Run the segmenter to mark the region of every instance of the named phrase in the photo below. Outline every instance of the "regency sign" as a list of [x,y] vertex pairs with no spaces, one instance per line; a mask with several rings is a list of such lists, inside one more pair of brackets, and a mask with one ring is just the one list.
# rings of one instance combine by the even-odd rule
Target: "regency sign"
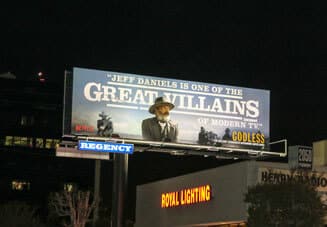
[[78,144],[78,149],[80,150],[87,151],[104,152],[115,153],[132,154],[134,149],[134,145],[132,144],[125,144],[108,142],[90,141],[80,140]]

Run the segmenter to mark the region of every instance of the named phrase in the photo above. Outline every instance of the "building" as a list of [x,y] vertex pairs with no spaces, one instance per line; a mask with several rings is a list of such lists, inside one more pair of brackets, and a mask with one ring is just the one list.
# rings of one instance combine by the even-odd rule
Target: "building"
[[[0,135],[0,202],[19,199],[39,204],[47,207],[46,201],[50,191],[71,190],[75,187],[92,189],[94,184],[94,160],[55,157],[55,147],[62,135],[62,85],[37,81],[24,81],[9,77],[10,78],[0,78],[0,102],[1,106],[0,115],[1,126]],[[269,179],[268,173],[263,170],[269,168],[288,172],[289,166],[284,163],[272,163],[240,162],[217,168],[186,175],[140,186],[137,190],[137,197],[136,226],[172,226],[177,225],[196,226],[200,224],[210,226],[223,224],[231,226],[244,226],[246,218],[246,206],[243,202],[242,196],[248,186],[257,183],[261,179]],[[170,207],[170,202],[166,208],[163,201],[167,203],[167,199],[162,200],[162,195],[177,192],[188,190],[202,190],[204,194],[200,202],[194,198],[187,206],[176,206],[176,199],[174,207]],[[112,172],[110,162],[102,162],[102,167],[101,191],[105,192],[103,196],[107,195],[104,199],[109,206],[111,201],[111,178],[107,176]],[[326,143],[314,143],[313,147],[317,150],[316,154],[312,159],[315,167],[324,173],[327,160]],[[134,165],[135,172],[150,175],[146,170],[140,170]],[[228,197],[228,193],[232,187],[237,196]],[[219,210],[213,215],[211,210]],[[129,202],[134,203],[133,195]],[[319,185],[325,185],[324,179]],[[153,177],[158,172],[152,172]],[[163,161],[162,166],[167,165]],[[154,213],[150,217],[149,213]],[[193,207],[201,208],[200,210]]]
[[94,161],[90,160],[82,160],[62,158],[55,157],[55,148],[59,141],[62,135],[62,116],[63,84],[51,83],[43,81],[20,80],[9,74],[4,76],[0,76],[0,126],[1,124],[0,136],[0,201],[21,200],[28,201],[43,206],[47,206],[46,201],[50,191],[70,190],[74,187],[82,187],[93,188]]
[[[244,201],[244,195],[247,191],[248,187],[253,186],[259,183],[268,182],[272,183],[287,181],[291,176],[294,169],[294,159],[287,163],[248,160],[207,170],[197,172],[176,177],[138,186],[137,188],[136,211],[136,218],[135,227],[161,226],[166,227],[180,226],[187,227],[203,226],[207,227],[216,226],[232,227],[246,226],[247,214],[247,205]],[[314,143],[313,157],[312,152],[308,147],[304,152],[301,146],[296,146],[288,148],[293,153],[288,157],[298,157],[297,163],[306,162],[306,164],[311,163],[311,165],[303,165],[309,173],[307,179],[300,180],[309,180],[321,196],[321,198],[326,198],[327,192],[327,159],[325,159],[327,151],[326,146],[327,140]],[[295,170],[294,177],[304,177]],[[298,164],[297,169],[302,167]],[[304,153],[307,158],[302,157]]]

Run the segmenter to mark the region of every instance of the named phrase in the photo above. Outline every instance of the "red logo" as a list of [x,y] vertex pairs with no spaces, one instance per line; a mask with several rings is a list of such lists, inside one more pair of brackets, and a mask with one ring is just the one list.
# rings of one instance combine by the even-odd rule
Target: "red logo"
[[78,132],[94,132],[94,128],[93,126],[83,125],[75,125],[75,131]]

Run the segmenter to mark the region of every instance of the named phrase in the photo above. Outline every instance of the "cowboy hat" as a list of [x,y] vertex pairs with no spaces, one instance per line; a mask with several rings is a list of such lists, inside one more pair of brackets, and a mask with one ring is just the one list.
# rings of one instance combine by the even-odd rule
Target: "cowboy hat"
[[108,117],[108,116],[103,110],[99,115],[99,117],[104,118],[108,118],[106,117],[110,118],[112,117]]
[[155,111],[156,107],[163,105],[168,105],[170,109],[170,110],[174,108],[175,107],[174,104],[170,103],[166,97],[159,97],[155,99],[155,103],[151,106],[150,105],[149,111],[151,114],[155,114]]

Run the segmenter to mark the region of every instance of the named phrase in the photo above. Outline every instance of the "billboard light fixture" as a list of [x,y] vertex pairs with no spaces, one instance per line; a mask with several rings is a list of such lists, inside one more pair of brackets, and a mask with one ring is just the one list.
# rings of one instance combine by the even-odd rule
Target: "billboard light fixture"
[[219,147],[205,146],[201,146],[185,144],[154,142],[137,140],[123,139],[107,137],[93,137],[85,136],[65,135],[59,145],[61,147],[72,147],[77,146],[77,140],[99,141],[108,142],[125,143],[130,143],[134,144],[135,148],[135,152],[153,152],[166,153],[174,155],[203,155],[216,156],[216,158],[222,156],[226,157],[247,158],[255,158],[271,156],[276,156],[283,157],[287,156],[287,141],[286,139],[278,141],[271,143],[285,143],[285,147],[284,151],[278,152],[274,152],[267,150],[259,150],[249,149],[235,148]]
[[185,155],[185,152],[181,151],[176,151],[174,150],[169,153],[172,155],[178,155],[176,156],[181,155]]
[[221,149],[218,147],[209,147],[208,146],[207,151],[218,151]]

